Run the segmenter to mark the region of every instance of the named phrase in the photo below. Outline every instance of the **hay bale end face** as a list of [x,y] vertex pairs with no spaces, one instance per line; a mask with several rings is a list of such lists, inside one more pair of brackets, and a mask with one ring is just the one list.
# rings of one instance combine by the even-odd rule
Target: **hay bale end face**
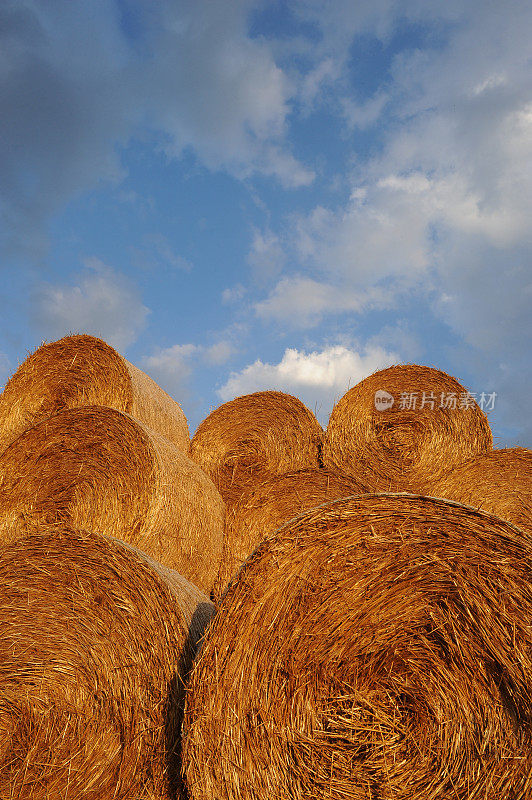
[[200,638],[213,610],[207,598],[178,574],[154,570],[141,554],[132,552],[120,543],[65,528],[51,528],[0,547],[0,797],[22,800],[151,800],[175,797],[181,790],[179,744],[184,682]]
[[185,709],[183,759],[184,773],[192,800],[315,798],[366,800],[437,800],[532,796],[532,584],[532,550],[524,533],[501,520],[465,506],[412,495],[367,495],[335,501],[292,520],[261,544],[245,564],[220,603],[191,676]]
[[356,474],[375,491],[411,491],[419,493],[426,482],[435,479],[456,465],[492,448],[492,434],[487,418],[475,401],[469,400],[467,390],[452,377],[434,368],[412,364],[389,367],[368,377],[347,392],[332,410],[324,440],[323,459],[325,466]]
[[369,492],[368,488],[348,475],[323,469],[308,469],[268,478],[244,493],[238,502],[231,507],[226,517],[221,565],[215,585],[214,596],[219,598],[230,580],[246,559],[264,538],[289,520],[314,507],[342,497]]
[[148,376],[121,356],[109,345],[95,337],[83,334],[67,336],[55,342],[44,344],[28,357],[10,379],[0,397],[0,452],[28,428],[63,409],[87,405],[108,406],[130,414],[170,440],[184,453],[188,453],[190,440],[187,421],[181,407]]
[[526,448],[509,448],[489,451],[455,467],[440,478],[427,484],[424,493],[470,505],[496,515],[532,533],[532,451]]
[[211,413],[199,426],[191,442],[191,457],[211,478],[228,504],[235,502],[245,489],[271,474],[281,474],[298,469],[317,468],[323,432],[315,417],[299,399],[279,391],[263,391],[239,397],[222,405]]
[[0,455],[0,539],[9,536],[11,530],[31,530],[43,523],[63,523],[128,541],[168,567],[176,569],[205,591],[210,592],[218,571],[222,550],[225,505],[215,486],[199,467],[167,440],[129,416],[116,410],[97,406],[64,410],[26,431]]

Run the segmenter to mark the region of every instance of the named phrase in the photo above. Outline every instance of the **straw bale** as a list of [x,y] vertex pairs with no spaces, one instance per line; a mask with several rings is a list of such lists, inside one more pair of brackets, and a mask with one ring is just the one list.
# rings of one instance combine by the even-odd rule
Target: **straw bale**
[[148,376],[121,356],[117,351],[100,339],[85,334],[67,336],[52,343],[43,344],[26,359],[8,382],[0,399],[0,451],[4,449],[25,430],[60,410],[85,405],[97,405],[108,406],[130,414],[170,440],[184,453],[188,453],[190,442],[188,425],[181,407]]
[[180,738],[184,685],[193,657],[214,608],[207,598],[181,576],[163,568],[157,573],[141,553],[134,553],[120,542],[54,525],[22,539],[15,539],[0,548],[0,800],[159,800],[181,796],[183,789],[180,778]]
[[26,431],[0,455],[0,540],[13,528],[30,530],[41,523],[67,522],[71,525],[129,541],[162,563],[178,571],[208,593],[211,589],[218,570],[222,552],[225,505],[215,486],[199,467],[167,440],[128,415],[113,409],[97,406],[89,406],[64,410]]
[[292,518],[314,507],[339,498],[355,494],[365,493],[370,490],[348,475],[323,469],[310,469],[288,473],[284,475],[271,477],[244,492],[240,500],[229,509],[226,517],[221,565],[215,585],[214,597],[220,597],[232,576],[264,538]]
[[320,450],[323,432],[315,417],[299,399],[280,391],[262,391],[236,398],[218,407],[201,423],[192,439],[190,453],[192,458],[211,478],[227,503],[235,502],[244,490],[266,476],[307,468],[317,468],[320,463]]
[[440,478],[428,484],[425,488],[424,493],[470,505],[496,515],[532,533],[532,450],[525,448],[508,448],[492,450],[455,467]]
[[[374,491],[420,491],[427,481],[435,479],[454,466],[492,448],[492,435],[487,418],[474,400],[465,408],[467,391],[456,379],[439,370],[424,366],[411,364],[389,367],[366,378],[346,393],[333,409],[324,439],[323,462],[327,466],[361,475]],[[380,391],[386,392],[394,398],[393,406],[384,408],[375,406],[375,394]],[[406,408],[409,394],[415,395],[416,408]],[[453,397],[457,407],[440,407],[451,401]]]
[[191,800],[283,800],[287,798],[347,800],[485,800],[489,798],[528,798],[532,796],[532,551],[527,535],[509,523],[469,507],[431,498],[400,494],[343,498],[302,514],[264,541],[248,559],[218,605],[188,685],[183,731],[183,767]]

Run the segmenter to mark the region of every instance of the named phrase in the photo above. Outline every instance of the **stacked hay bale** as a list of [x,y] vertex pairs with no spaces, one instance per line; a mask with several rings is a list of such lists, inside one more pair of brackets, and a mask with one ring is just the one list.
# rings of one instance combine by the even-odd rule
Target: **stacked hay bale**
[[410,364],[390,367],[368,377],[347,392],[336,405],[330,417],[323,445],[323,461],[325,465],[355,475],[375,491],[419,491],[429,481],[434,480],[461,463],[492,449],[492,435],[487,418],[462,385],[446,373],[429,367]]
[[221,558],[225,506],[213,483],[197,466],[166,439],[130,416],[110,408],[91,406],[65,410],[27,430],[0,455],[0,540],[14,530],[31,530],[42,523],[64,522],[91,531],[117,537],[131,543],[162,563],[177,570],[207,593],[211,591]]
[[[214,608],[200,589],[221,599],[187,694],[183,771],[191,800],[305,797],[417,800],[498,796],[523,798],[532,793],[532,605],[530,536],[508,523],[472,508],[429,497],[367,494],[377,489],[429,492],[483,507],[530,530],[530,452],[494,451],[487,418],[455,379],[438,370],[412,365],[382,370],[348,391],[332,412],[325,439],[315,416],[296,398],[277,391],[257,392],[223,404],[200,425],[191,443],[180,406],[99,338],[71,336],[40,348],[18,369],[0,399],[0,799],[45,800],[161,800],[186,793],[180,779],[183,694],[194,655]],[[504,484],[505,498],[496,496],[487,466]],[[417,408],[407,407],[416,392]],[[376,393],[386,401],[376,408]]]
[[304,797],[363,800],[439,800],[494,797],[529,797],[532,791],[532,583],[532,548],[523,533],[509,524],[468,507],[413,495],[369,495],[339,500],[303,514],[270,536],[250,557],[228,589],[209,628],[187,692],[183,755],[184,772],[192,800]]
[[0,797],[22,800],[132,800],[162,800],[180,793],[180,730],[185,680],[200,638],[213,610],[207,598],[177,573],[160,568],[141,553],[109,539],[57,525],[0,547]]
[[187,422],[181,407],[149,377],[121,356],[110,346],[100,339],[85,334],[68,336],[52,343],[44,344],[28,357],[11,378],[0,396],[0,451],[4,449],[25,430],[61,410],[78,406],[95,405],[107,406],[128,413],[171,441],[181,452],[188,453],[190,440]]
[[271,477],[249,488],[230,509],[226,517],[222,557],[214,592],[216,598],[220,597],[229,581],[246,559],[264,538],[292,518],[314,507],[345,496],[366,493],[369,489],[347,475],[323,469],[308,469]]
[[525,448],[509,448],[497,450],[482,454],[452,469],[439,478],[426,484],[424,492],[433,496],[445,498],[470,505],[496,515],[532,533],[532,451]]
[[296,397],[277,391],[263,391],[239,397],[222,405],[212,412],[199,426],[191,442],[191,458],[211,477],[228,506],[236,502],[244,491],[266,477],[306,468],[318,468],[320,464],[320,449],[323,432],[314,415]]

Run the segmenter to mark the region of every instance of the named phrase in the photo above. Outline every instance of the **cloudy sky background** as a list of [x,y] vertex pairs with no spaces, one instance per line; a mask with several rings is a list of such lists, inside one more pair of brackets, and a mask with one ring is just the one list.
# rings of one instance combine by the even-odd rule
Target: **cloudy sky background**
[[39,342],[74,332],[98,334],[153,377],[182,404],[193,430],[212,408],[234,396],[264,388],[278,388],[301,397],[325,425],[334,402],[352,385],[378,368],[401,362],[427,363],[451,373],[473,392],[498,392],[491,420],[497,446],[531,445],[532,237],[532,5],[528,2],[400,0],[332,1],[174,0],[8,0],[0,5],[0,386]]

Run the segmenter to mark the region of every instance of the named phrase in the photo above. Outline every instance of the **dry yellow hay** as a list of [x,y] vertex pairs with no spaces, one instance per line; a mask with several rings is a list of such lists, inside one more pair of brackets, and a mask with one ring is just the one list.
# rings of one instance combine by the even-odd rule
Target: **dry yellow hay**
[[0,451],[4,449],[25,430],[60,410],[85,405],[99,405],[112,407],[130,414],[170,440],[184,453],[188,453],[190,440],[187,422],[181,407],[148,376],[121,356],[110,346],[100,339],[87,335],[71,335],[52,343],[44,344],[29,356],[10,379],[0,397]]
[[[324,441],[323,458],[324,464],[346,472],[355,471],[375,491],[419,491],[428,480],[433,480],[454,466],[492,448],[492,435],[486,416],[475,402],[461,409],[460,404],[466,402],[467,391],[456,379],[434,368],[410,364],[387,368],[368,377],[347,392],[336,405],[331,414]],[[393,406],[375,408],[376,392],[386,392],[394,398]],[[409,394],[415,394],[416,408],[406,408]],[[456,408],[439,406],[451,402],[456,401]]]
[[400,494],[355,496],[326,504],[292,520],[263,542],[249,558],[219,604],[190,680],[184,717],[183,768],[192,800],[287,800],[479,800],[532,798],[532,549],[528,537],[516,527],[474,509],[437,499]]
[[177,573],[161,569],[116,541],[58,526],[46,529],[0,547],[0,800],[152,800],[175,797],[183,791],[180,780],[180,731],[185,680],[197,646],[213,610],[207,598]]
[[296,397],[277,391],[263,391],[239,397],[222,405],[212,412],[199,426],[192,440],[190,454],[193,459],[211,478],[227,503],[235,502],[244,490],[270,474],[280,474],[299,469],[319,467],[319,454],[323,432],[314,415]]
[[455,467],[440,478],[428,484],[424,489],[424,493],[467,504],[496,515],[532,533],[532,451],[525,448],[509,448],[490,451]]
[[292,518],[314,507],[342,497],[369,492],[368,488],[347,475],[323,469],[308,469],[269,478],[249,489],[242,496],[229,510],[226,517],[221,565],[215,585],[214,597],[220,597],[229,580],[255,548],[268,535]]
[[0,538],[5,537],[11,528],[30,530],[41,523],[67,522],[73,526],[127,540],[165,565],[177,570],[207,593],[211,590],[221,559],[225,506],[217,489],[201,469],[166,439],[122,412],[98,406],[88,406],[62,411],[25,432],[0,455]]

